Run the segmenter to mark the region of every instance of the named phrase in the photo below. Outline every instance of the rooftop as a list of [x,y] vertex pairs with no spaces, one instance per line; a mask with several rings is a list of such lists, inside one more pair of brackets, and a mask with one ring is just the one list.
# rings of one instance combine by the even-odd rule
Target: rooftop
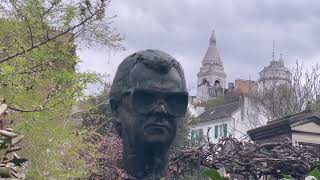
[[290,132],[291,128],[297,125],[312,121],[316,121],[315,122],[320,124],[320,112],[314,111],[309,109],[304,111],[294,114],[272,121],[268,122],[267,125],[257,128],[250,130],[246,133],[250,136],[252,140],[255,140],[268,137],[287,132]]
[[238,101],[234,102],[233,102],[225,104],[212,108],[208,109],[203,113],[199,116],[200,121],[198,122],[203,122],[216,120],[224,118],[231,117],[233,112],[235,112],[240,106],[240,102]]
[[271,63],[266,67],[264,67],[262,71],[258,74],[263,73],[267,71],[274,71],[274,70],[278,71],[282,71],[291,72],[288,70],[289,69],[285,67],[284,63],[284,59],[283,58],[281,54],[278,61],[277,60],[273,60],[269,62]]

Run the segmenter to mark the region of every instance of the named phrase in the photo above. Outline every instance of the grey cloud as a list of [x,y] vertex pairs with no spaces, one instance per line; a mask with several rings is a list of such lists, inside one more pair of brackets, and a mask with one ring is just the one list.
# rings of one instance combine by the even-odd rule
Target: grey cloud
[[[320,50],[320,38],[318,34],[320,29],[320,1],[316,0],[303,1],[299,0],[226,0],[222,1],[218,0],[164,0],[160,1],[144,0],[113,0],[109,8],[111,15],[117,14],[114,25],[118,31],[126,36],[124,44],[129,51],[114,54],[111,58],[111,65],[105,64],[106,58],[105,52],[95,52],[95,66],[102,66],[109,65],[104,70],[114,74],[116,65],[124,58],[132,52],[143,49],[156,48],[167,52],[179,59],[184,67],[189,87],[195,84],[197,73],[208,45],[209,37],[214,27],[217,37],[217,45],[220,52],[229,81],[239,78],[249,78],[256,79],[259,71],[271,61],[273,39],[276,41],[276,54],[284,53],[286,64],[291,65],[298,59],[304,60],[308,64],[315,63]],[[89,61],[90,51],[80,55],[84,61]]]

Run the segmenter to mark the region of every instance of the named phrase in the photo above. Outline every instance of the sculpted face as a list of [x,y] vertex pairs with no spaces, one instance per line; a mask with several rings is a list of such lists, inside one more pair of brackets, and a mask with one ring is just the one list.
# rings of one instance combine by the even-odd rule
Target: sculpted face
[[119,118],[121,121],[122,131],[131,144],[145,145],[149,144],[169,146],[175,137],[179,121],[186,113],[188,99],[188,95],[183,84],[183,81],[178,72],[175,68],[171,68],[169,72],[160,74],[154,70],[147,68],[144,64],[140,63],[135,65],[130,74],[130,82],[133,87],[124,93],[121,99],[121,106],[119,106]]
[[113,123],[118,133],[122,138],[123,150],[123,155],[122,159],[123,169],[129,174],[137,179],[152,179],[157,180],[164,176],[167,170],[168,162],[168,150],[176,135],[178,125],[180,121],[185,115],[187,109],[188,97],[183,70],[178,61],[169,55],[159,50],[144,50],[135,53],[127,57],[119,66],[111,88],[110,98],[110,102],[113,118]]

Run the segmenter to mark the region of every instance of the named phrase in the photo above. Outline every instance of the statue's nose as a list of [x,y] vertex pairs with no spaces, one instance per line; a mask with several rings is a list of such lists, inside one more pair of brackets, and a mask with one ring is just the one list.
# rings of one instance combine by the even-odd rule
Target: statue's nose
[[163,105],[165,104],[162,104],[160,105],[161,111],[165,112],[166,110],[165,106]]
[[163,102],[159,102],[157,105],[156,109],[155,110],[156,112],[163,113],[167,113],[167,110],[165,104]]

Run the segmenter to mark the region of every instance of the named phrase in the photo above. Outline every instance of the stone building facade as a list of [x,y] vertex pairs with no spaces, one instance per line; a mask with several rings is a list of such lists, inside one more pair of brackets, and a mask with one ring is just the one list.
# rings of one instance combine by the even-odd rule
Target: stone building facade
[[209,46],[205,55],[202,61],[202,65],[200,68],[200,70],[197,75],[197,100],[201,102],[204,102],[208,100],[224,94],[224,90],[226,83],[226,75],[220,55],[216,45],[216,39],[215,35],[213,31],[209,41]]
[[278,61],[274,60],[274,59],[270,62],[269,66],[265,67],[264,68],[259,74],[260,77],[258,81],[258,90],[261,91],[265,90],[266,89],[281,85],[289,84],[291,81],[291,74],[290,70],[286,67],[285,68],[284,61],[282,55],[280,55],[280,57]]

